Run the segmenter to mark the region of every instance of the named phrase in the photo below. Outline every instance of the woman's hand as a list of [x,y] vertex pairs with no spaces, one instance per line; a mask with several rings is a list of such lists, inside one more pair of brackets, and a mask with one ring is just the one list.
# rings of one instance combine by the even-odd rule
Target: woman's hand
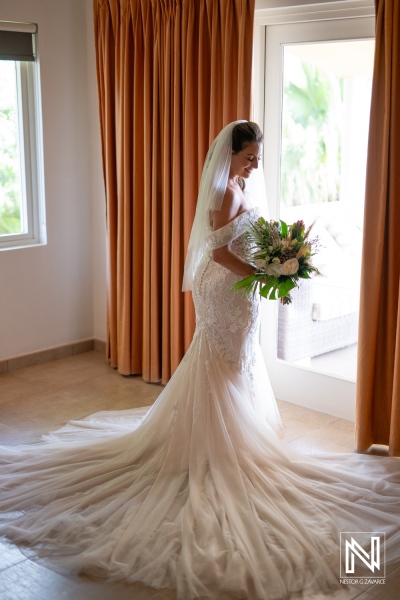
[[214,261],[236,274],[243,277],[249,276],[254,274],[258,271],[252,264],[247,263],[234,253],[230,248],[230,244],[216,249],[212,250],[212,257]]

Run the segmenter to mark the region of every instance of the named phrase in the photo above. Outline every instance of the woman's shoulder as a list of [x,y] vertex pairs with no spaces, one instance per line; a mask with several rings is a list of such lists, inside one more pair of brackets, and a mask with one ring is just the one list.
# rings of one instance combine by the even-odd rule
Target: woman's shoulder
[[244,196],[241,190],[239,190],[235,187],[228,185],[225,192],[222,203],[221,208],[221,212],[224,212],[225,214],[229,214],[231,218],[235,217],[239,213],[244,200]]
[[256,219],[259,215],[258,212],[259,208],[251,208],[241,212],[228,222],[220,227],[214,227],[213,231],[206,237],[207,244],[213,249],[219,248],[228,244],[235,239],[248,230],[250,223]]
[[220,210],[214,211],[212,215],[213,229],[219,229],[233,220],[243,211],[243,203],[244,197],[242,192],[239,193],[235,187],[228,185],[226,189]]

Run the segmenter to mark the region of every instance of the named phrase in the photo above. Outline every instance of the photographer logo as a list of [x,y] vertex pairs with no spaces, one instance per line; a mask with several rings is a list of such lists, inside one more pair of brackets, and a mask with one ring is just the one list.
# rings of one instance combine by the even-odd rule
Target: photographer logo
[[340,537],[340,576],[342,583],[372,583],[372,579],[377,583],[384,583],[385,575],[385,534],[382,532],[341,532]]

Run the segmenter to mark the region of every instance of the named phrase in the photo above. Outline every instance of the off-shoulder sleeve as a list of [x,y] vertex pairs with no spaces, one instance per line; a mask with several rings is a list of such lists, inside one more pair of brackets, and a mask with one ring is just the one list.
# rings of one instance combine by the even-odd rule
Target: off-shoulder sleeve
[[216,249],[228,244],[244,233],[248,228],[250,223],[254,218],[254,214],[257,209],[251,209],[242,213],[226,225],[214,231],[206,237],[206,242],[211,249]]

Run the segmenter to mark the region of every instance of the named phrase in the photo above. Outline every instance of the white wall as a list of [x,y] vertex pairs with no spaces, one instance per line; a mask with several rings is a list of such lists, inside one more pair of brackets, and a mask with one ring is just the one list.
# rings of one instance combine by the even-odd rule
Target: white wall
[[6,358],[93,337],[105,339],[105,282],[104,207],[98,127],[94,50],[88,47],[88,38],[92,33],[90,2],[71,0],[1,0],[0,20],[33,22],[38,24],[43,126],[45,198],[47,221],[47,245],[0,252],[0,359]]
[[93,18],[93,0],[86,0],[87,53],[87,74],[89,114],[88,119],[89,125],[90,163],[90,178],[92,202],[92,250],[93,254],[92,265],[93,289],[93,335],[96,339],[105,340],[107,335],[106,317],[106,302],[107,292],[106,271],[106,245],[105,241],[106,219],[104,184],[102,170],[101,147],[98,111],[98,98],[97,91],[95,49]]

